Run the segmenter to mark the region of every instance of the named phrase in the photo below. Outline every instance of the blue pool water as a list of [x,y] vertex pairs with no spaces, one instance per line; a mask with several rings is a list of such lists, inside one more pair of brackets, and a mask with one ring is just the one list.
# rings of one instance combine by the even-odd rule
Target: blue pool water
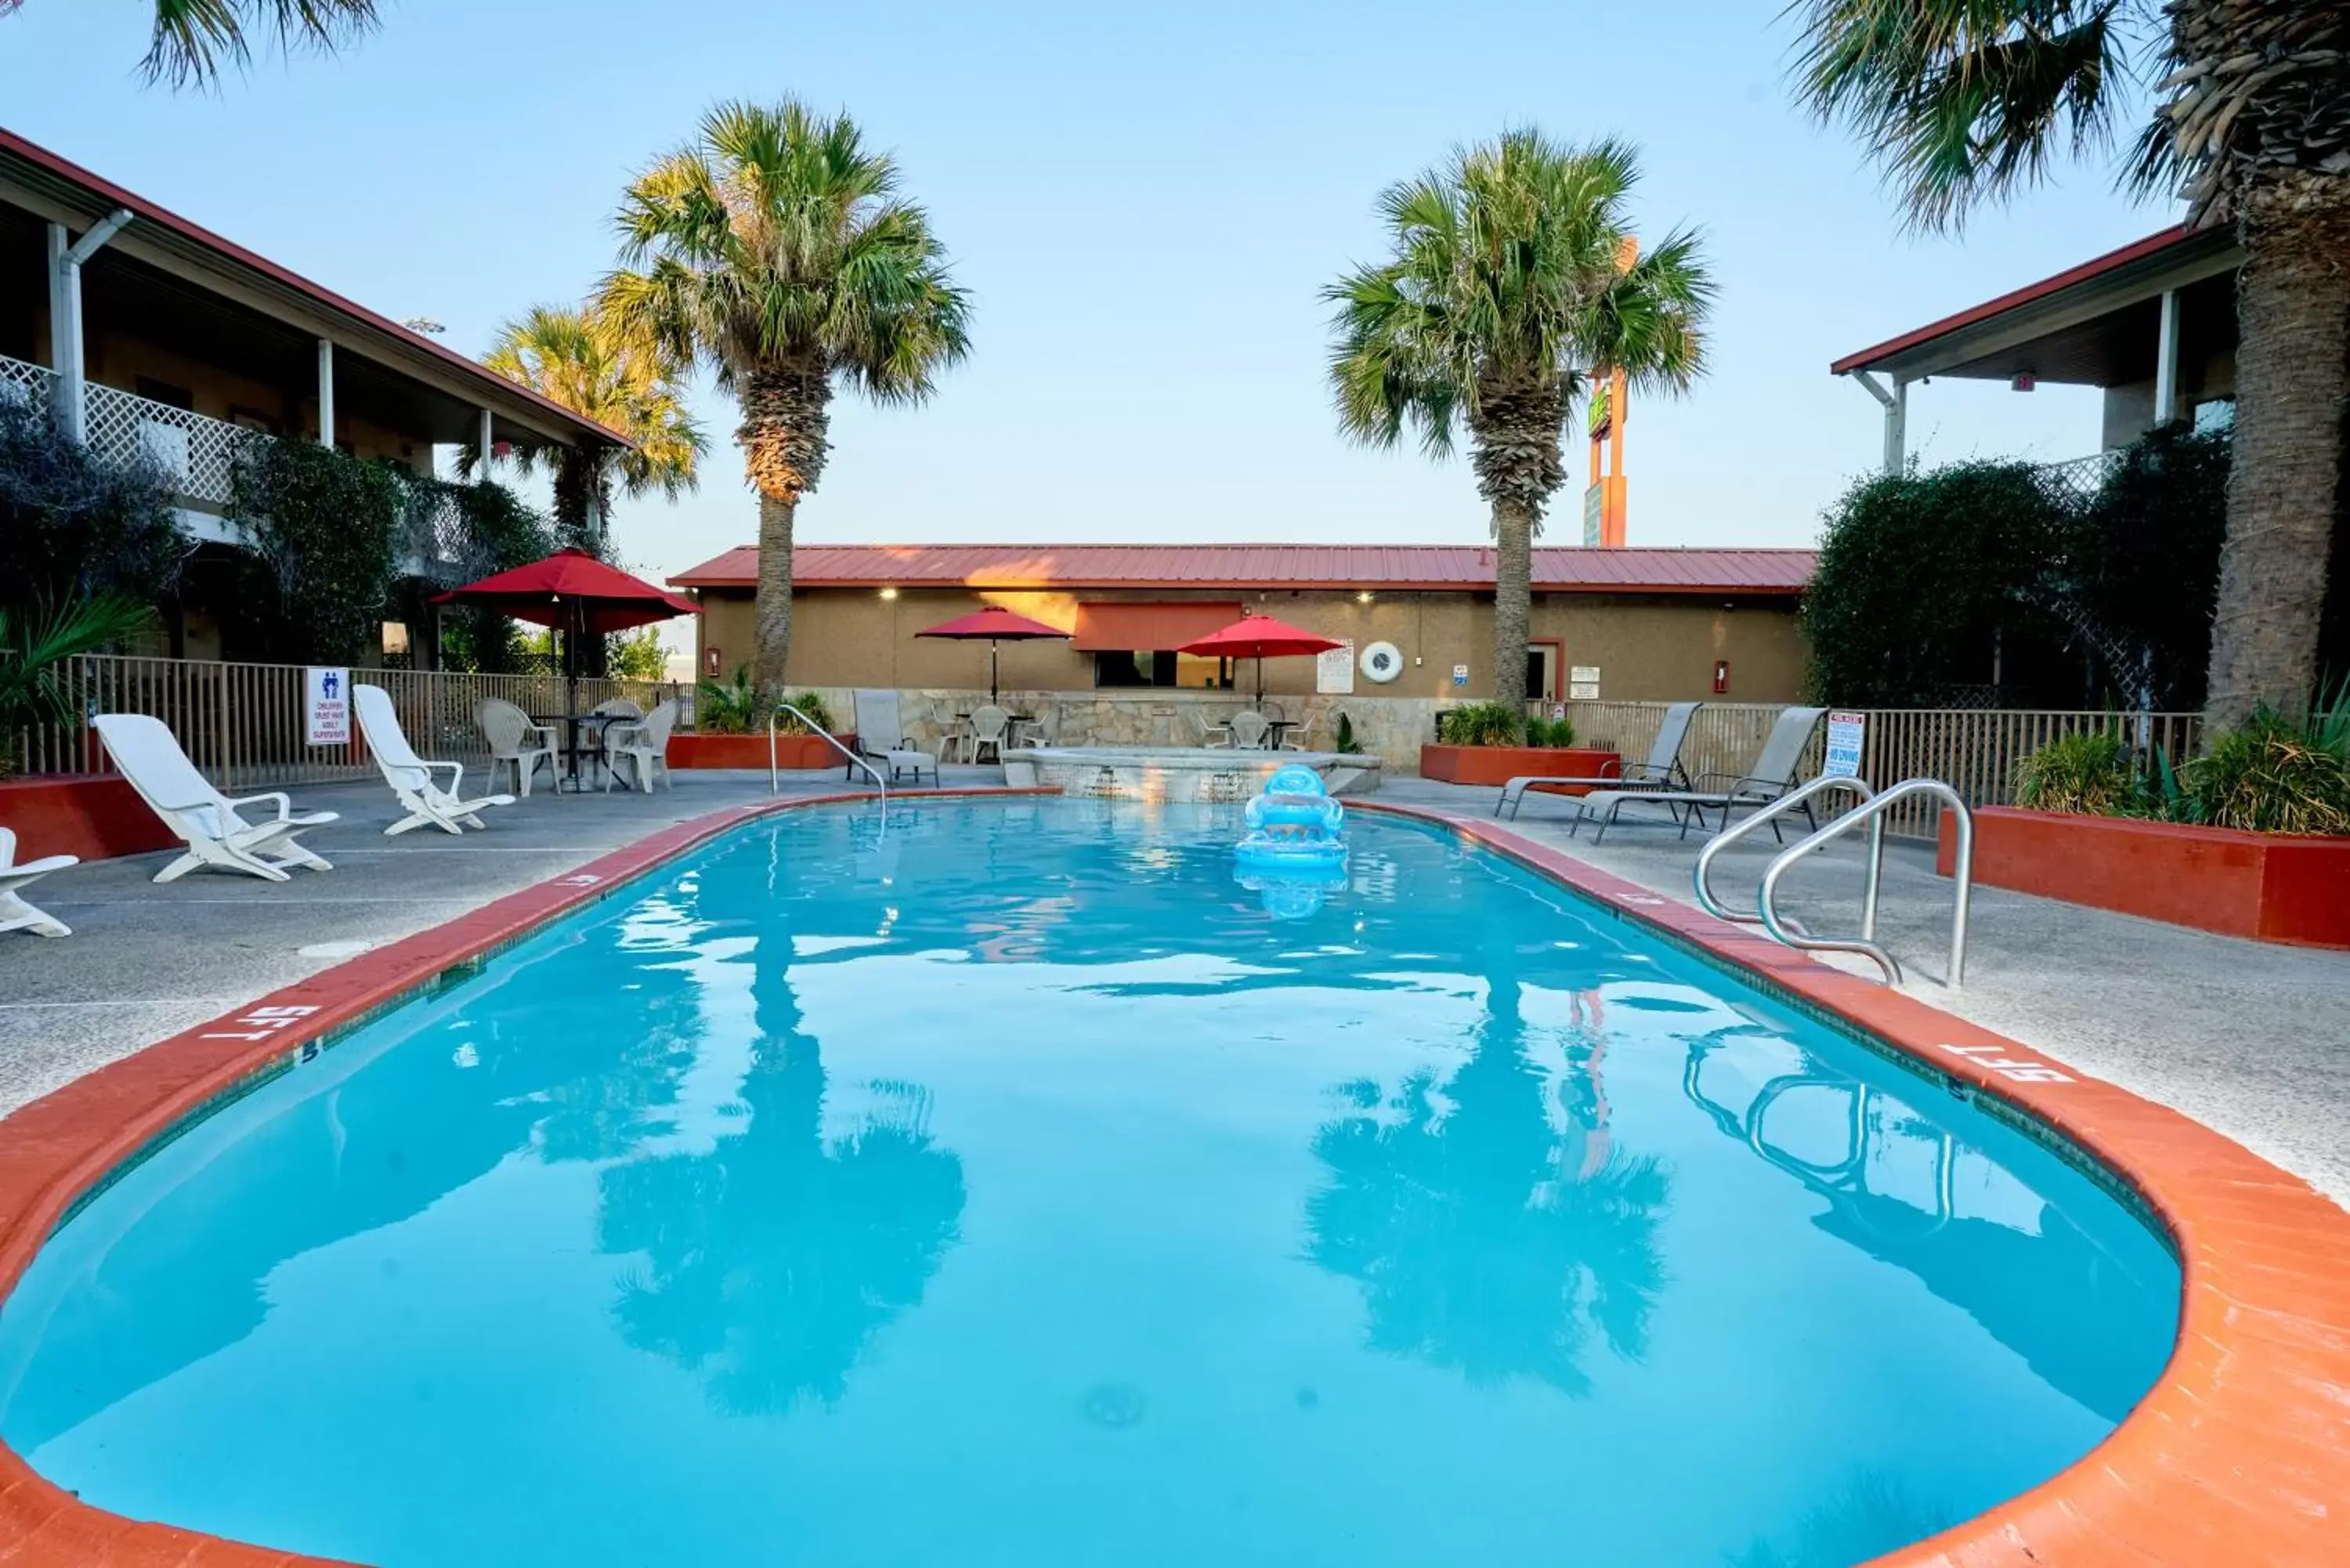
[[796,812],[740,831],[361,1031],[197,1126],[103,1193],[59,1232],[0,1312],[0,1437],[93,1504],[281,1547],[404,1568],[613,1564],[967,1565],[1676,1564],[1834,1568],[1929,1532],[2040,1480],[2092,1448],[2158,1375],[2174,1330],[2178,1268],[2144,1229],[2081,1174],[1966,1105],[1541,879],[1410,824],[1353,817],[1347,882],[1282,919],[1233,876],[1237,811],[1002,800]]

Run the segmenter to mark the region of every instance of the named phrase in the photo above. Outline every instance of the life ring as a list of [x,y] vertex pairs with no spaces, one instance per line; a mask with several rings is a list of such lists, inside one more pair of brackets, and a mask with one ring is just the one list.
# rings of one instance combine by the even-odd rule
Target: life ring
[[1359,659],[1359,666],[1364,675],[1375,684],[1387,684],[1398,680],[1405,666],[1399,650],[1393,643],[1382,640],[1371,642],[1363,649]]

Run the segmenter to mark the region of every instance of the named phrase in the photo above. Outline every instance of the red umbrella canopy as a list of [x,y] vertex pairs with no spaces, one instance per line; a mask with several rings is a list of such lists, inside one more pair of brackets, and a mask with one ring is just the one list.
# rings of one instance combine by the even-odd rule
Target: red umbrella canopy
[[568,546],[539,561],[501,572],[435,597],[434,603],[463,603],[484,606],[517,619],[560,629],[600,633],[623,630],[682,615],[701,613],[697,605],[608,565],[582,549]]
[[964,639],[1017,640],[1046,639],[1066,639],[1072,634],[1016,614],[998,606],[992,607],[916,633],[918,637]]
[[1253,614],[1210,636],[1180,648],[1179,651],[1197,656],[1228,658],[1259,658],[1312,655],[1341,647],[1342,642],[1299,628],[1263,614]]

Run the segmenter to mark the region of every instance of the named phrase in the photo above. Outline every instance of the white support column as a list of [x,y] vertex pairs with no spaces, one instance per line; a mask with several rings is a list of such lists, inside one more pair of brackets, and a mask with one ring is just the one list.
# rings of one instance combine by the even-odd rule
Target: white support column
[[2172,422],[2177,416],[2178,297],[2176,289],[2165,291],[2160,297],[2159,328],[2154,404],[2154,424],[2158,429]]
[[333,343],[323,337],[318,340],[317,390],[318,414],[318,443],[330,449],[336,444],[336,421]]
[[1899,475],[1906,468],[1906,418],[1908,382],[1895,378],[1888,391],[1868,370],[1851,371],[1854,379],[1881,404],[1884,411],[1883,448],[1883,469],[1887,474]]
[[80,272],[85,263],[133,218],[130,211],[119,209],[91,226],[78,242],[69,243],[63,224],[48,224],[47,245],[52,368],[59,377],[54,417],[61,431],[78,443],[86,438],[86,363]]
[[494,455],[494,420],[492,410],[484,408],[479,412],[477,443],[479,456],[475,479],[487,483],[492,477],[492,466]]

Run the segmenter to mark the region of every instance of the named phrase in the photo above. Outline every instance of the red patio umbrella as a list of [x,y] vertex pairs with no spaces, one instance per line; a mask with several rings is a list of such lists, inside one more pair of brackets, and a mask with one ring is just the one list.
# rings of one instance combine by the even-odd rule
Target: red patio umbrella
[[1263,658],[1313,655],[1343,646],[1342,642],[1299,628],[1263,614],[1253,614],[1203,639],[1180,648],[1178,651],[1201,657],[1253,658],[1256,661],[1258,702],[1263,701]]
[[998,693],[998,641],[1003,640],[1027,640],[1069,638],[1071,634],[995,606],[915,633],[917,637],[970,640],[984,638],[990,642],[990,704],[995,704]]
[[567,678],[576,682],[578,673],[578,642],[588,635],[624,630],[701,610],[693,602],[636,577],[577,547],[567,547],[536,562],[504,571],[435,597],[434,604],[463,603],[491,608],[515,618],[564,632]]

